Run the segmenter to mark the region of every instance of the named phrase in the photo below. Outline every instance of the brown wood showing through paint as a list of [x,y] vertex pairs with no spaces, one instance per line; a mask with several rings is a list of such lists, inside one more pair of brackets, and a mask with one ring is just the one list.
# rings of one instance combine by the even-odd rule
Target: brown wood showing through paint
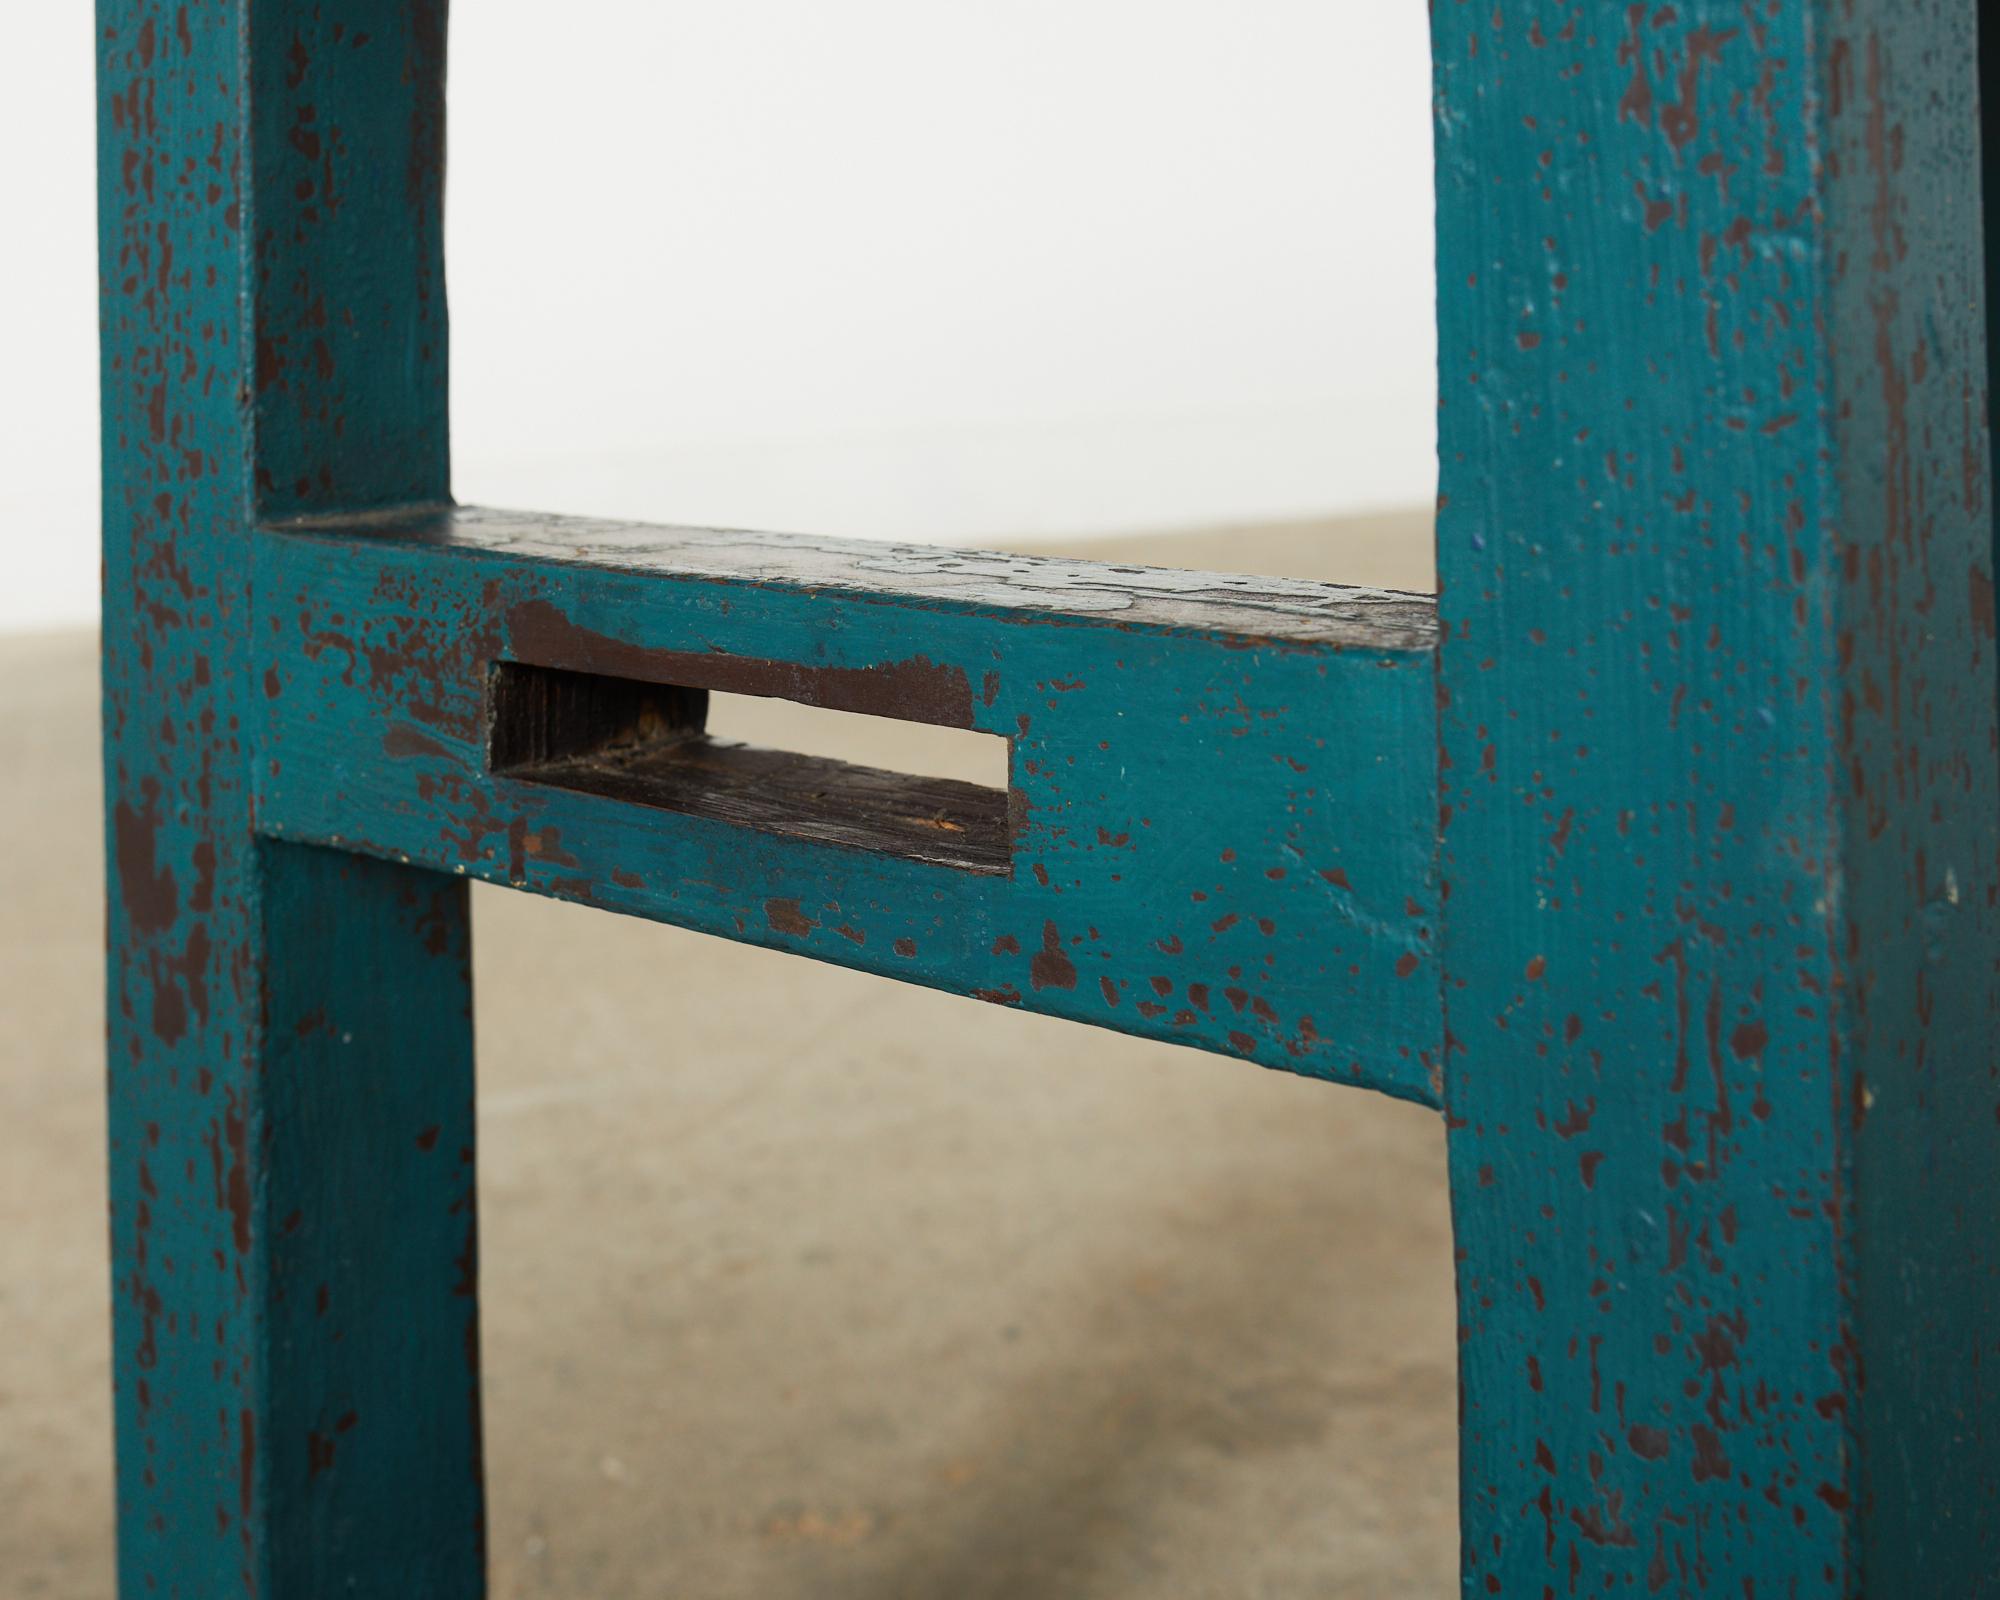
[[[1005,874],[1011,870],[1008,790],[942,778],[916,776],[834,759],[710,738],[701,727],[707,692],[500,661],[491,678],[490,770],[497,776],[594,795],[666,812],[746,826],[783,837],[878,852],[979,873]],[[808,674],[753,672],[749,681],[804,681]],[[730,665],[731,657],[690,657],[690,665]],[[844,679],[867,681],[867,672],[851,672]]]
[[1429,595],[1258,576],[796,535],[653,525],[478,507],[428,506],[287,522],[284,530],[307,538],[317,531],[396,544],[431,545],[537,562],[725,585],[774,585],[840,594],[890,593],[907,603],[1015,614],[1060,623],[1063,617],[1168,631],[1182,630],[1259,642],[1337,645],[1405,651],[1429,649],[1436,641],[1436,605]]

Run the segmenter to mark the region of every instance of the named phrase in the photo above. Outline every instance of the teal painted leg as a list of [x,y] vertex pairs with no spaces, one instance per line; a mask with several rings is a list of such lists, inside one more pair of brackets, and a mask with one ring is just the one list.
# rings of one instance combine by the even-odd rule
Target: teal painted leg
[[262,1231],[263,1397],[270,1454],[262,1475],[270,1539],[268,1595],[368,1593],[444,1597],[482,1594],[483,1566],[472,1054],[466,884],[458,880],[313,847],[264,844],[258,849],[267,998],[262,1064],[261,1193],[253,1191],[252,1240]]
[[[249,929],[226,914],[183,913],[189,939],[205,960],[180,964],[127,919],[114,940],[114,1002],[142,1013],[114,1031],[129,1052],[112,1077],[112,1153],[122,1588],[130,1594],[473,1596],[483,1592],[470,1039],[463,883],[307,846],[259,847],[233,877],[262,910]],[[174,870],[174,842],[164,838],[154,868]],[[185,1032],[168,1021],[186,1004]]]
[[1460,1259],[1466,1593],[1527,1599],[1611,1592],[1756,1600],[2000,1593],[2000,1086],[1995,1077],[1996,815],[1994,628],[1972,0],[1859,0],[1590,7],[1504,2],[1437,5],[1444,500],[1440,530],[1446,1095]]
[[254,840],[264,694],[252,625],[251,528],[271,505],[365,506],[444,494],[443,314],[434,267],[441,15],[397,0],[358,0],[337,8],[263,0],[105,0],[99,8],[105,514],[104,711],[111,896],[108,935],[110,1149],[121,1590],[131,1596],[479,1595],[483,1584],[466,902],[463,883],[410,868]]

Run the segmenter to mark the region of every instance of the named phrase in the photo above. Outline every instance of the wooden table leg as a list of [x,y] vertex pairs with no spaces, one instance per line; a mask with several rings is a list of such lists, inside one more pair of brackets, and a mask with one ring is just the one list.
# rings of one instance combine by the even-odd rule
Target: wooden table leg
[[456,879],[308,847],[256,843],[256,730],[265,700],[251,638],[250,543],[256,515],[439,498],[445,493],[444,330],[438,256],[442,3],[106,0],[99,7],[105,505],[104,656],[109,875],[110,1164],[121,1592],[133,1596],[477,1595],[484,1590],[466,886]]
[[1994,620],[1974,5],[1873,0],[1584,7],[1502,2],[1437,5],[1444,497],[1440,534],[1446,1096],[1460,1257],[1465,1585],[1467,1595],[1943,1596],[2000,1593],[2000,1087],[1995,1070],[1996,801]]

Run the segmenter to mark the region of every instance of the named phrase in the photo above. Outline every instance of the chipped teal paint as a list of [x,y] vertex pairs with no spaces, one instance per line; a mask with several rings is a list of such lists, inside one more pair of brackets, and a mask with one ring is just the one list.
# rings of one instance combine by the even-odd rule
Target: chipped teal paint
[[[255,843],[249,782],[260,646],[251,633],[251,528],[257,509],[342,506],[444,490],[442,301],[413,281],[406,242],[435,239],[441,6],[401,1],[104,0],[98,9],[104,440],[104,694],[109,872],[110,1181],[121,1591],[130,1596],[477,1595],[483,1588],[465,887],[454,880],[337,853]],[[277,137],[247,140],[249,104]]]
[[257,184],[251,213],[257,506],[268,517],[437,500],[449,489],[448,350],[442,231],[446,0],[257,0],[250,4],[251,149]]
[[[1461,1298],[1465,1584],[1468,1595],[1969,1596],[2000,1591],[2000,1094],[1993,1040],[2000,817],[1974,34],[1970,0],[1828,0],[1624,8],[1436,0],[1443,390],[1442,647],[1422,604],[1320,589],[446,512],[445,328],[439,236],[444,12],[437,0],[99,0],[111,1195],[122,1590],[131,1595],[483,1592],[466,876],[479,876],[1434,1102],[1448,1114]],[[1014,873],[986,877],[525,784],[485,768],[486,672],[496,659],[639,676],[659,651],[945,685],[921,710],[1014,740]]]
[[[798,572],[716,581],[661,531],[478,512],[401,518],[348,531],[276,532],[259,543],[259,608],[273,657],[257,808],[264,829],[484,877],[1049,1013],[1436,1103],[1430,754],[1431,632],[1428,600],[1250,580],[1227,598],[1180,574],[1153,600],[1120,605],[1143,575],[1116,569],[746,536],[681,535],[746,571],[757,553]],[[639,674],[648,652],[794,662],[845,683],[919,662],[922,682],[957,685],[942,714],[1013,742],[1014,870],[1001,879],[498,778],[486,773],[486,684],[494,660]],[[1268,591],[1354,596],[1340,617],[1297,616],[1244,603]],[[846,592],[830,587],[821,565],[848,573]]]
[[1444,482],[1440,566],[1446,1096],[1461,1269],[1465,1592],[1523,1597],[1611,1592],[1742,1598],[2000,1593],[2000,1090],[1994,1075],[1996,832],[1993,626],[1971,0],[1607,7],[1439,1],[1436,23]]

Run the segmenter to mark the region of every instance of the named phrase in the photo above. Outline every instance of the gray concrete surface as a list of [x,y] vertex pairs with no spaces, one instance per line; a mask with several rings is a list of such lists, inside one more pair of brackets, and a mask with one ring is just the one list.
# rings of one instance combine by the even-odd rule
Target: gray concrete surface
[[[1433,1115],[1378,1099],[505,892],[478,892],[476,922],[493,1590],[498,1599],[1081,1600],[1448,1595],[1455,1586],[1453,1311],[1441,1127]],[[112,1594],[100,1029],[100,867],[93,638],[75,634],[0,640],[0,972],[8,1024],[0,1036],[0,1596],[83,1600]],[[1406,517],[1118,545],[1119,557],[1427,587],[1426,519]],[[883,756],[925,759],[892,729]],[[785,737],[785,713],[764,708],[766,736]]]

